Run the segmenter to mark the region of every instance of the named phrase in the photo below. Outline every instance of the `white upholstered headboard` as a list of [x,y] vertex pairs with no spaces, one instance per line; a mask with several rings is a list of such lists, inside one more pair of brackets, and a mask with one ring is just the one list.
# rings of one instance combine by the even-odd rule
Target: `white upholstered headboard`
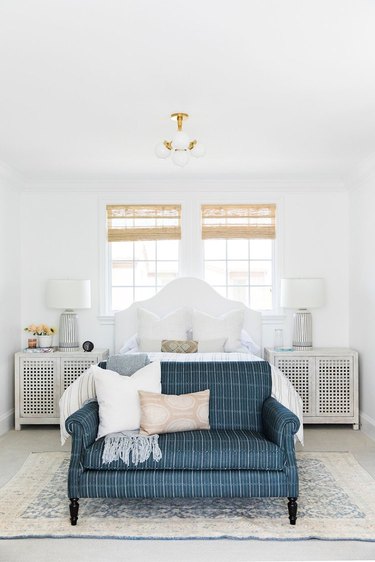
[[115,314],[115,352],[117,353],[128,339],[132,337],[137,332],[137,311],[138,307],[144,308],[162,317],[182,307],[192,308],[216,317],[236,309],[244,309],[244,323],[243,327],[250,335],[261,350],[262,330],[261,313],[250,309],[240,302],[227,299],[218,294],[211,286],[204,281],[196,278],[186,277],[174,280],[167,285],[154,296],[147,300],[135,302],[128,308]]

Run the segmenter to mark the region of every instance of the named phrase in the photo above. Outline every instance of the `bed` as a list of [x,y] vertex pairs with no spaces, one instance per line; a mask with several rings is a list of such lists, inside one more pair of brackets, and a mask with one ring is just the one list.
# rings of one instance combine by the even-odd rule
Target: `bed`
[[115,314],[115,353],[120,352],[126,342],[130,340],[137,332],[137,318],[139,309],[145,309],[162,318],[183,307],[191,311],[196,310],[214,317],[219,317],[235,310],[243,310],[243,329],[249,334],[260,353],[262,348],[262,324],[261,313],[250,309],[240,302],[227,299],[218,294],[210,285],[200,279],[186,277],[188,278],[179,278],[171,282],[162,289],[153,297],[147,300],[133,303],[130,307]]
[[[150,299],[133,303],[130,307],[115,314],[115,353],[132,354],[142,352],[147,352],[151,361],[173,362],[218,361],[258,361],[262,359],[262,316],[260,312],[252,310],[240,302],[224,298],[203,280],[188,277],[177,279],[171,282]],[[203,334],[218,325],[216,334],[220,335],[222,329],[226,329],[229,323],[231,329],[240,333],[234,334],[228,351],[224,344],[220,347],[220,338],[214,338],[219,346],[213,351],[200,352],[198,341],[198,351],[194,353],[169,353],[160,351],[161,340],[165,335],[172,338],[186,334],[184,339],[189,338],[195,340],[194,325],[195,319],[206,325],[199,327],[199,334]],[[298,416],[301,425],[296,437],[303,444],[302,400],[290,382],[279,369],[271,364],[272,386],[272,396]],[[140,325],[145,328],[144,324],[154,321],[158,338],[152,335],[154,331],[146,331],[144,339],[139,332]],[[171,322],[172,326],[166,326],[166,333],[160,332],[164,328],[157,322],[177,314],[180,310],[180,317]],[[182,312],[184,312],[184,326],[180,327]],[[146,346],[139,347],[143,338]],[[237,324],[241,321],[240,330]],[[212,349],[206,345],[205,349]]]

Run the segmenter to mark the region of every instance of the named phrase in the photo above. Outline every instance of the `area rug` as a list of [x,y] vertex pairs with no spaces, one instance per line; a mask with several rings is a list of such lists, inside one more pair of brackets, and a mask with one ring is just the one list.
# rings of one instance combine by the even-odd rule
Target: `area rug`
[[279,498],[169,499],[81,499],[78,523],[76,527],[70,526],[66,479],[69,460],[66,453],[32,453],[22,468],[7,485],[0,490],[0,538],[69,538],[158,539],[170,540],[189,539],[246,539],[301,540],[310,539],[375,541],[375,481],[349,453],[299,453],[300,495],[298,505],[298,517],[296,527],[289,524],[286,499]]

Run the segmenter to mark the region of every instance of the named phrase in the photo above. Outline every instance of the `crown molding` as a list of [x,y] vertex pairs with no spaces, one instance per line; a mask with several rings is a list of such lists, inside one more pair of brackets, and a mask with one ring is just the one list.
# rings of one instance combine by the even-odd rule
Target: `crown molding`
[[319,177],[314,178],[290,177],[267,178],[263,177],[253,178],[247,178],[230,176],[210,177],[201,177],[177,178],[154,176],[138,176],[119,179],[110,179],[106,178],[98,179],[36,179],[30,180],[25,183],[24,190],[36,191],[55,190],[90,192],[116,192],[133,191],[148,192],[172,192],[188,190],[190,192],[211,192],[220,190],[260,192],[274,191],[293,192],[342,191],[347,191],[348,187],[345,181],[341,178]]

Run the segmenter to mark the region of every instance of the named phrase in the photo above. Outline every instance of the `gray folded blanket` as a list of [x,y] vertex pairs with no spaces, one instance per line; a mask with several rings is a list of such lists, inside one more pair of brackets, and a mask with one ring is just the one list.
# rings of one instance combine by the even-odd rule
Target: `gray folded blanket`
[[106,368],[110,370],[114,371],[124,376],[130,376],[143,367],[150,363],[149,356],[145,353],[136,353],[134,354],[116,354],[109,357],[107,361]]

